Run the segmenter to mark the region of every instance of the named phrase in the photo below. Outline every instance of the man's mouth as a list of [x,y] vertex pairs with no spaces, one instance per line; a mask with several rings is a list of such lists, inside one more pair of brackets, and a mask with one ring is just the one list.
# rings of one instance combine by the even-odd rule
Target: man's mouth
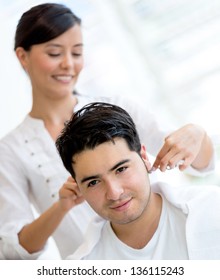
[[127,209],[129,207],[132,200],[132,198],[130,198],[124,201],[120,201],[122,202],[115,204],[111,206],[110,205],[110,209],[116,210],[117,211],[121,211]]

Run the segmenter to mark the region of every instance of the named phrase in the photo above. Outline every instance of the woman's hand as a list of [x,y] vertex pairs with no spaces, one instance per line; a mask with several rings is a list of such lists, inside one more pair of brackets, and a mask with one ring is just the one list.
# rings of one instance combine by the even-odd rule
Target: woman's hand
[[197,125],[192,124],[188,124],[167,136],[165,139],[164,144],[158,154],[151,170],[152,172],[158,168],[163,172],[167,169],[171,169],[178,166],[181,171],[185,170],[190,164],[197,169],[201,169],[207,167],[211,158],[213,153],[213,149],[212,144],[204,129]]

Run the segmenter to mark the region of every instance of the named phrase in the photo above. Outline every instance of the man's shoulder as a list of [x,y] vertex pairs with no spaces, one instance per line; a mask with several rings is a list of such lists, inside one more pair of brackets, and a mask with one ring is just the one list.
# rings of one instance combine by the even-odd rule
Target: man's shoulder
[[98,216],[91,221],[88,227],[87,231],[85,235],[84,241],[75,252],[71,255],[67,257],[67,259],[78,260],[87,259],[89,254],[91,253],[95,246],[99,243],[102,233],[103,229],[107,222],[107,221],[102,218]]
[[219,207],[220,209],[220,187],[216,185],[193,185],[173,186],[162,182],[159,182],[152,184],[152,190],[155,192],[159,193],[164,197],[170,202],[176,206],[178,206],[181,208],[186,207],[186,205],[196,205],[202,202],[204,204],[202,205],[212,204],[214,208],[215,207]]

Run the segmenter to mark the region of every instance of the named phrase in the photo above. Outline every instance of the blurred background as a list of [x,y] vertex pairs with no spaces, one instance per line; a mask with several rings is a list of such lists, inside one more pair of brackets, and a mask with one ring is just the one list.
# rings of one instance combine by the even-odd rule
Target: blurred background
[[[159,121],[178,127],[190,122],[202,125],[213,138],[218,148],[220,142],[219,137],[220,133],[219,126],[220,112],[218,98],[220,83],[220,1],[216,0],[174,0],[65,0],[57,2],[68,5],[83,21],[83,29],[85,48],[85,67],[78,83],[78,91],[85,94],[98,95],[118,94],[137,98],[158,117]],[[32,6],[45,2],[35,0],[0,0],[0,28],[1,42],[0,46],[1,60],[0,66],[1,88],[0,117],[1,121],[0,130],[0,138],[20,123],[31,107],[31,95],[29,82],[15,56],[13,49],[15,28],[22,13]],[[211,180],[215,180],[213,175]]]
[[[65,4],[81,17],[84,37],[84,43],[85,67],[81,75],[77,88],[80,93],[91,95],[108,95],[113,93],[136,98],[146,105],[146,110],[151,110],[161,122],[177,128],[187,123],[196,123],[204,127],[214,141],[218,159],[215,174],[204,178],[196,178],[181,174],[173,176],[175,171],[165,172],[169,180],[177,181],[184,176],[184,181],[202,184],[212,183],[220,185],[220,128],[219,124],[220,116],[220,108],[218,95],[220,91],[220,0],[214,0],[77,0],[51,1],[45,1]],[[19,64],[13,51],[14,35],[17,23],[23,12],[33,6],[44,2],[35,0],[0,0],[0,58],[1,95],[0,108],[0,139],[21,122],[30,109],[31,103],[31,94],[29,81]]]
[[[91,95],[107,95],[113,93],[136,98],[156,115],[159,121],[177,128],[187,123],[192,122],[202,125],[213,138],[216,145],[217,152],[219,155],[220,131],[219,123],[220,117],[220,111],[218,99],[220,88],[220,0],[214,0],[123,0],[65,0],[56,2],[67,4],[76,14],[82,18],[83,23],[85,66],[77,86],[79,92]],[[6,134],[20,123],[31,107],[31,94],[29,81],[19,64],[13,51],[14,35],[17,23],[21,15],[32,6],[45,2],[34,0],[0,0],[0,28],[1,42],[0,46],[1,60],[0,66],[1,88],[0,117],[1,121],[0,130],[0,138]],[[220,184],[218,163],[217,168],[217,174],[201,179],[189,178],[197,183],[205,183],[209,180]]]

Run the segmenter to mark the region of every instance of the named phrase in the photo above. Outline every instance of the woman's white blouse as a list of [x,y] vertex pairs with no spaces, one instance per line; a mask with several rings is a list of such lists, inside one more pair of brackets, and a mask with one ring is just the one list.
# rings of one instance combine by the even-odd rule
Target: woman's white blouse
[[[27,224],[32,222],[34,219],[32,204],[40,214],[48,209],[58,198],[58,192],[60,188],[69,176],[69,174],[65,169],[59,156],[53,140],[46,129],[42,120],[36,119],[26,116],[23,122],[15,129],[0,141],[0,255],[2,259],[37,259],[47,249],[47,245],[42,251],[33,254],[29,254],[23,247],[19,245],[18,236],[19,231]],[[164,137],[169,132],[163,132],[159,127],[152,115],[148,113],[146,109],[141,109],[139,105],[119,97],[93,98],[78,96],[78,103],[74,110],[76,111],[86,104],[95,101],[100,101],[112,103],[119,105],[126,109],[131,115],[137,126],[141,139],[146,145],[149,153],[156,155],[162,145]],[[83,240],[83,236],[90,221],[95,215],[85,202],[69,211],[55,232],[53,236],[62,258],[72,254]],[[209,169],[213,169],[212,165]]]

